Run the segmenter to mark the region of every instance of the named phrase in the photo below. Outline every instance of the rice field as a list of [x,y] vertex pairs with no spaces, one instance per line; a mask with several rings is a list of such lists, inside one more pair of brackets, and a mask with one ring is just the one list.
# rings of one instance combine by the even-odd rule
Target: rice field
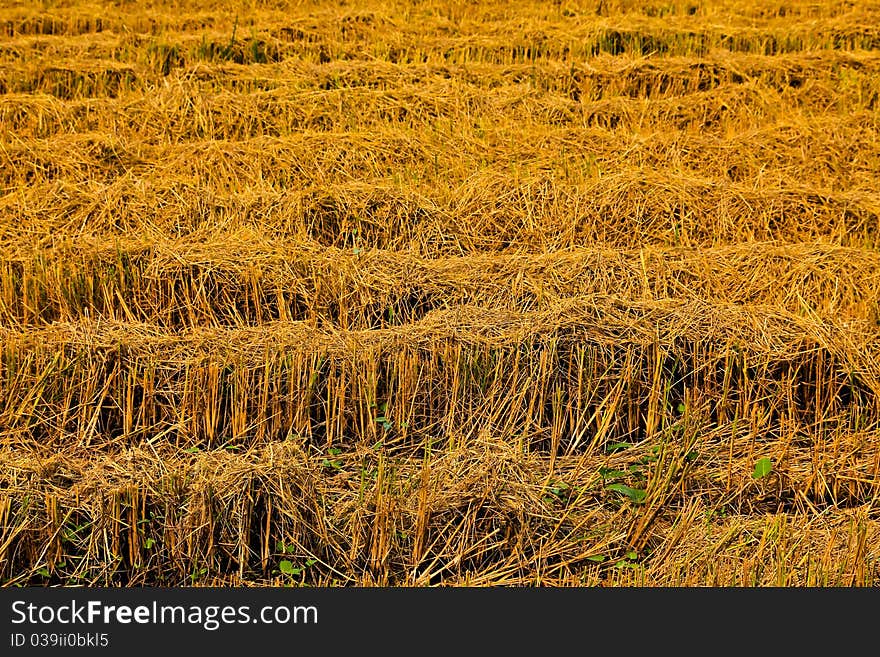
[[848,0],[558,0],[552,3],[439,0],[304,2],[13,0],[0,7],[0,586],[878,586],[880,573],[880,5]]

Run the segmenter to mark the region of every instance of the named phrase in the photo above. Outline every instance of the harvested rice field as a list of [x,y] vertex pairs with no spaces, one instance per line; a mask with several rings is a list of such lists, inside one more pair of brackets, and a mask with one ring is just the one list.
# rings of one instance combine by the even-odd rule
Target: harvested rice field
[[879,586],[880,573],[880,4],[845,0],[558,0],[552,3],[437,0],[306,2],[14,0],[0,7],[0,586],[790,586]]

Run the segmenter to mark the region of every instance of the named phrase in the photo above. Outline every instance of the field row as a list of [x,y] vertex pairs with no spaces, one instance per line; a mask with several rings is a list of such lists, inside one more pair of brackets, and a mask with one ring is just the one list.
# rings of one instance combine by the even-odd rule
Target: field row
[[[27,139],[7,134],[0,152],[0,187],[30,187],[60,181],[82,184],[136,179],[168,185],[183,178],[209,192],[270,186],[303,188],[342,183],[395,183],[424,193],[434,189],[446,190],[476,176],[504,175],[513,187],[541,177],[553,177],[559,185],[598,184],[618,173],[633,176],[638,169],[650,169],[646,180],[665,175],[673,187],[676,177],[690,176],[694,184],[741,183],[743,195],[780,184],[798,188],[808,180],[816,193],[844,188],[849,192],[878,190],[875,172],[880,162],[880,127],[871,113],[809,118],[792,116],[755,128],[724,132],[662,131],[660,124],[641,130],[518,125],[513,116],[491,123],[480,120],[468,126],[438,121],[430,128],[377,119],[371,130],[299,132],[282,137],[261,136],[230,140],[218,134],[211,140],[200,134],[257,125],[259,118],[246,119],[244,112],[227,124],[208,110],[200,118],[202,128],[190,122],[197,117],[185,110],[175,117],[170,111],[166,135],[179,134],[185,124],[193,140],[163,144],[162,132],[155,130],[158,143],[135,132],[136,113],[128,117],[128,131],[61,133],[42,139]],[[853,142],[859,145],[858,151],[849,150]],[[228,104],[223,113],[233,114]]]
[[684,303],[701,299],[732,304],[770,306],[797,314],[880,321],[880,256],[874,251],[817,244],[754,244],[698,249],[646,247],[635,251],[585,248],[536,254],[477,253],[467,256],[426,259],[412,253],[299,245],[281,241],[258,243],[256,236],[227,235],[210,241],[132,244],[81,239],[63,246],[7,256],[0,268],[0,324],[37,325],[90,318],[151,323],[171,329],[183,327],[259,325],[275,321],[307,321],[354,329],[399,326],[417,321],[434,310],[464,305],[513,310],[549,309],[574,296],[609,295],[637,300],[677,299]]
[[692,37],[711,35],[729,39],[743,35],[784,32],[792,34],[857,31],[868,34],[879,13],[874,6],[837,0],[808,1],[798,0],[782,6],[768,7],[738,0],[731,2],[608,2],[572,2],[518,7],[515,13],[503,1],[453,5],[441,2],[403,2],[346,8],[318,3],[298,2],[289,7],[260,8],[219,1],[208,12],[205,7],[179,2],[140,3],[121,7],[117,3],[47,2],[39,12],[29,2],[13,1],[0,10],[0,34],[11,40],[23,36],[52,37],[98,37],[121,34],[132,40],[145,35],[159,39],[182,38],[202,32],[225,37],[225,42],[267,36],[282,42],[307,41],[379,43],[417,35],[444,35],[448,37],[491,38],[503,34],[564,42],[569,35],[582,38],[603,30],[618,30],[624,33],[690,33]]
[[[0,577],[11,583],[105,585],[427,585],[443,583],[463,585],[870,586],[880,579],[877,526],[864,493],[877,485],[877,451],[863,437],[845,436],[812,450],[792,450],[782,442],[766,443],[758,453],[781,456],[789,477],[762,481],[749,476],[755,447],[747,436],[716,432],[678,446],[673,441],[657,440],[588,457],[545,456],[520,452],[506,442],[484,437],[466,446],[442,451],[428,461],[395,459],[378,450],[312,452],[293,439],[238,453],[227,450],[191,453],[133,449],[105,455],[69,449],[48,458],[42,448],[2,453],[0,517],[4,519],[0,545]],[[645,494],[644,503],[633,507],[614,488],[625,480]],[[299,570],[279,572],[281,560],[292,562]]]
[[338,443],[370,446],[379,440],[411,446],[447,445],[485,433],[545,451],[591,451],[616,441],[639,442],[685,413],[715,426],[733,422],[758,441],[781,435],[808,443],[844,432],[875,431],[880,421],[880,360],[877,326],[862,322],[803,317],[779,310],[699,301],[639,301],[600,296],[570,299],[547,310],[519,312],[465,306],[431,312],[418,322],[384,329],[347,331],[305,322],[276,322],[259,327],[190,329],[171,332],[154,325],[91,320],[0,332],[0,385],[5,401],[0,413],[7,443],[34,440],[45,446],[109,446],[161,440],[182,447],[242,446],[299,434],[326,448]]
[[7,32],[42,34],[84,34],[105,31],[155,32],[172,31],[188,32],[209,27],[230,28],[237,23],[245,28],[260,24],[300,24],[333,28],[409,23],[427,23],[480,33],[483,26],[496,22],[510,22],[517,18],[526,23],[539,22],[554,26],[562,19],[578,23],[594,21],[598,17],[619,16],[638,21],[640,17],[662,18],[671,23],[694,22],[699,24],[725,22],[742,25],[771,24],[784,25],[798,19],[838,18],[862,23],[878,11],[873,6],[859,6],[850,0],[792,0],[784,5],[762,5],[746,0],[605,0],[598,4],[590,0],[574,0],[549,6],[541,4],[522,4],[512,13],[508,4],[497,0],[471,4],[430,0],[391,2],[374,5],[362,2],[359,7],[332,6],[310,0],[279,0],[270,7],[253,7],[245,14],[239,2],[220,0],[207,9],[201,0],[144,0],[134,5],[102,2],[98,0],[46,0],[38,10],[27,0],[9,0],[0,15],[7,23]]
[[[207,93],[168,88],[125,99],[62,101],[43,95],[0,95],[0,140],[15,151],[26,153],[20,139],[59,139],[72,135],[94,139],[103,134],[121,149],[120,139],[133,144],[271,138],[300,140],[302,135],[403,131],[412,140],[439,139],[477,143],[494,136],[512,142],[514,134],[530,131],[575,140],[569,151],[587,134],[594,140],[605,130],[605,140],[632,141],[635,135],[698,140],[697,131],[708,142],[746,133],[755,138],[779,125],[803,132],[806,139],[824,139],[817,126],[833,135],[855,130],[846,137],[871,150],[876,139],[876,118],[873,111],[878,97],[876,77],[864,76],[865,84],[813,86],[780,92],[756,85],[729,85],[686,96],[644,101],[626,97],[580,102],[553,94],[538,94],[529,89],[511,87],[490,91],[462,90],[448,84],[408,88],[397,93],[359,89],[289,93]],[[741,147],[739,157],[747,157],[749,150]],[[848,153],[861,158],[861,150]],[[446,151],[437,148],[439,158]]]
[[[710,246],[752,241],[817,241],[859,248],[876,246],[880,205],[876,192],[825,192],[800,185],[755,190],[754,185],[715,182],[639,169],[601,177],[577,187],[546,177],[515,182],[501,172],[489,171],[447,188],[420,192],[416,186],[355,183],[284,191],[266,186],[291,172],[291,163],[264,150],[205,148],[201,153],[155,165],[168,173],[161,181],[123,176],[107,185],[98,182],[35,184],[0,197],[0,209],[7,219],[0,228],[0,248],[11,257],[32,259],[42,250],[74,240],[101,238],[134,246],[184,238],[189,242],[272,241],[280,239],[348,250],[355,256],[369,249],[399,250],[433,257],[492,252],[538,252],[579,247]],[[234,165],[227,169],[210,166],[221,161]],[[263,172],[277,179],[260,182]],[[299,175],[288,182],[295,187]]]
[[176,66],[173,74],[166,63],[122,63],[95,56],[55,55],[34,59],[13,58],[7,63],[0,62],[0,93],[46,94],[65,100],[124,98],[150,93],[194,95],[193,103],[206,93],[230,92],[247,93],[261,92],[257,99],[287,98],[293,95],[298,102],[315,102],[315,98],[344,96],[368,105],[366,92],[395,92],[403,96],[437,96],[441,107],[461,109],[487,95],[487,103],[511,93],[550,94],[563,101],[587,102],[622,97],[650,100],[680,97],[733,85],[758,85],[770,91],[782,92],[807,88],[792,97],[805,105],[813,86],[835,92],[847,101],[860,94],[870,99],[877,96],[876,77],[878,59],[876,52],[812,51],[772,57],[719,53],[701,57],[632,57],[627,55],[594,57],[570,62],[554,61],[537,65],[518,62],[486,63],[482,62],[394,63],[380,60],[331,62],[288,61],[278,64],[207,63]]
[[600,54],[645,56],[670,55],[701,57],[716,51],[768,55],[817,51],[874,51],[880,48],[880,31],[870,23],[857,23],[844,20],[821,21],[775,27],[673,26],[667,19],[619,24],[607,21],[571,22],[548,29],[539,24],[500,23],[471,36],[438,24],[408,29],[373,20],[370,24],[355,20],[334,29],[292,25],[289,21],[275,31],[264,27],[218,32],[209,28],[183,34],[165,33],[159,36],[131,33],[90,35],[86,37],[29,36],[6,38],[0,50],[0,60],[25,61],[37,59],[86,58],[128,64],[143,63],[159,74],[205,62],[232,62],[240,64],[261,64],[291,60],[316,63],[377,60],[396,64],[465,65],[484,63],[509,65],[554,62],[574,63]]

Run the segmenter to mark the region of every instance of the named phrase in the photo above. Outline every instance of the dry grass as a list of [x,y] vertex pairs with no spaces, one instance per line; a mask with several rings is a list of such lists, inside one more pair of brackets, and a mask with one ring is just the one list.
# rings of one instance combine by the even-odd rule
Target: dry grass
[[[7,4],[0,12],[0,581],[4,585],[207,585],[878,586],[880,578],[880,183],[880,37],[877,8],[833,0],[779,3],[625,0],[521,4],[456,2],[254,3],[254,7],[157,0],[131,4],[47,0]],[[751,476],[763,457],[773,462],[769,475]],[[301,569],[295,576],[280,571],[282,559]]]

